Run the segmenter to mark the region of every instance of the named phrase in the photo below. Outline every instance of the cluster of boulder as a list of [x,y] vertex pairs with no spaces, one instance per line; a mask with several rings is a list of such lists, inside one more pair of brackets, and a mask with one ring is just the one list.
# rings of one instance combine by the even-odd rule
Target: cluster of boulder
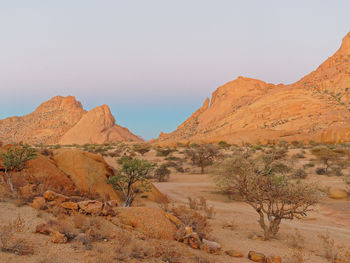
[[32,207],[37,209],[58,207],[63,209],[67,213],[71,213],[78,212],[88,214],[106,216],[114,216],[117,214],[113,209],[118,206],[118,202],[115,200],[110,200],[105,202],[101,202],[96,200],[83,200],[79,197],[70,197],[48,190],[42,195],[44,196],[39,196],[34,198],[31,204]]

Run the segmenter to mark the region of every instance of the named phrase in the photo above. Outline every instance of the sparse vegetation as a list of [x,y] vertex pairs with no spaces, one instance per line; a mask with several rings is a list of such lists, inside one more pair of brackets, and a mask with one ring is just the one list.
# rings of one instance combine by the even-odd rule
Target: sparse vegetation
[[259,223],[264,232],[265,239],[269,239],[277,234],[282,220],[286,219],[290,220],[306,216],[307,212],[311,211],[311,206],[317,203],[318,197],[315,187],[305,184],[299,182],[295,183],[290,182],[285,176],[277,176],[274,172],[272,168],[277,156],[273,154],[260,156],[260,158],[243,159],[240,155],[219,164],[214,171],[214,176],[219,186],[225,189],[229,189],[229,193],[237,193],[243,201],[249,204],[259,215]]
[[154,176],[157,180],[159,182],[163,182],[168,181],[170,176],[171,172],[166,164],[162,164],[161,166],[156,169],[155,168]]
[[121,192],[123,197],[125,207],[131,206],[137,194],[142,190],[148,190],[149,186],[147,179],[155,165],[148,162],[149,161],[142,160],[135,158],[135,159],[128,157],[123,157],[118,160],[118,163],[123,167],[119,170],[118,170],[116,175],[111,177],[107,179],[107,183],[112,185],[114,189]]
[[3,160],[3,165],[5,169],[5,175],[7,176],[7,180],[11,190],[14,194],[15,190],[12,181],[12,173],[14,172],[18,172],[24,169],[26,165],[26,162],[33,159],[37,157],[36,151],[35,149],[26,144],[20,144],[12,146],[11,146],[4,152],[0,152],[1,155]]

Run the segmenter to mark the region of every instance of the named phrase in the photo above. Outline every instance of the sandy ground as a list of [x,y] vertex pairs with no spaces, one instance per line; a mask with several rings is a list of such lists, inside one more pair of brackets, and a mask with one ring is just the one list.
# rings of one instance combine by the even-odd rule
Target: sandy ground
[[[243,202],[229,200],[226,196],[219,193],[218,189],[210,177],[205,174],[199,174],[197,168],[193,168],[190,164],[185,164],[184,168],[189,168],[190,172],[180,173],[173,171],[168,182],[154,183],[159,190],[168,196],[171,202],[176,205],[187,204],[187,197],[203,197],[207,199],[210,206],[214,206],[216,213],[215,217],[209,220],[212,228],[210,239],[218,242],[222,245],[223,250],[234,249],[244,254],[244,258],[232,258],[225,255],[215,256],[213,262],[230,262],[235,263],[253,262],[247,259],[247,255],[250,250],[261,252],[268,256],[277,255],[282,257],[284,263],[296,263],[294,253],[298,251],[297,247],[301,247],[304,262],[317,263],[331,262],[324,257],[325,251],[319,235],[328,235],[338,245],[350,248],[350,200],[332,200],[325,196],[315,208],[313,212],[309,213],[307,218],[301,220],[283,221],[277,238],[269,241],[263,241],[251,237],[261,235],[262,231],[257,223],[258,215],[249,205]],[[27,230],[25,235],[27,239],[40,249],[35,256],[27,257],[21,257],[6,253],[0,253],[0,263],[25,262],[59,263],[80,262],[99,262],[95,251],[87,251],[73,243],[63,244],[52,244],[49,237],[32,233],[36,225],[44,220],[42,218],[50,215],[39,215],[37,211],[27,206],[23,207],[17,207],[13,204],[5,202],[0,202],[0,209],[1,217],[0,224],[4,224],[19,215],[25,217]],[[330,177],[317,175],[309,169],[306,181],[318,182],[320,188],[325,188],[331,186],[344,186],[343,177]],[[141,158],[160,163],[164,161],[164,157],[156,157],[153,150]],[[306,158],[298,161],[295,165],[300,166],[308,162],[314,157],[305,153]],[[116,158],[106,157],[106,161],[115,168],[117,168]],[[291,150],[289,154],[293,154],[301,150]],[[145,203],[142,205],[159,206],[154,204]]]
[[[210,221],[213,227],[212,238],[222,244],[224,249],[235,249],[246,255],[251,250],[262,252],[268,255],[279,255],[286,258],[292,254],[292,248],[294,244],[292,236],[298,231],[304,241],[300,239],[296,241],[304,248],[306,262],[329,262],[318,255],[322,255],[324,252],[318,235],[328,233],[339,244],[350,245],[350,206],[349,201],[334,201],[325,199],[305,220],[283,221],[277,239],[269,241],[252,240],[249,237],[253,235],[260,235],[261,231],[257,222],[257,214],[249,205],[242,202],[230,201],[224,196],[218,193],[215,185],[207,175],[193,174],[173,174],[169,182],[163,183],[155,183],[159,190],[166,194],[175,203],[187,203],[187,196],[194,197],[204,197],[208,200],[208,204],[214,206],[217,212],[215,218]],[[233,222],[234,230],[223,229],[224,224]],[[232,262],[251,262],[250,260],[241,259]]]

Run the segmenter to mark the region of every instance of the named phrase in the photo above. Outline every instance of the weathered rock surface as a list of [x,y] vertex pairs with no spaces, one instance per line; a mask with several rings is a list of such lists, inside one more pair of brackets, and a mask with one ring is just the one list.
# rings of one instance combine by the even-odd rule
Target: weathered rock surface
[[78,205],[81,211],[88,214],[99,215],[102,211],[103,205],[104,204],[100,202],[95,200],[87,200],[89,201],[84,201],[78,202]]
[[111,187],[113,186],[107,184],[105,180],[110,176],[114,175],[113,171],[105,161],[102,156],[96,154],[85,152],[75,149],[60,149],[56,151],[55,149],[53,158],[56,163],[57,167],[70,177],[76,187],[82,192],[92,194],[97,194],[106,200],[114,199],[118,200],[120,199],[119,194]]
[[119,219],[124,225],[130,226],[134,229],[143,233],[152,238],[156,238],[172,240],[177,230],[176,226],[170,221],[166,215],[166,213],[160,210],[146,207],[117,207],[116,210]]
[[41,104],[34,112],[24,116],[18,117],[11,117],[0,121],[0,141],[5,143],[21,142],[21,141],[32,144],[55,144],[59,143],[72,144],[99,143],[109,143],[119,141],[142,141],[142,139],[134,135],[127,129],[115,124],[115,120],[110,111],[107,105],[100,106],[88,112],[84,110],[81,103],[71,96],[65,97],[57,96]]
[[278,256],[269,256],[268,258],[267,256],[266,263],[282,263],[282,258]]
[[230,256],[233,257],[235,257],[240,258],[244,256],[243,254],[235,250],[226,250],[225,253]]
[[178,127],[176,131],[169,134],[160,134],[157,143],[162,144],[173,144],[177,142],[212,142],[225,141],[238,144],[243,142],[260,143],[295,140],[308,142],[312,140],[318,142],[337,143],[350,140],[350,33],[344,39],[340,49],[314,71],[297,82],[290,85],[274,85],[255,79],[240,77],[218,88],[212,95],[211,100],[207,99],[199,110]]
[[329,190],[329,197],[333,199],[346,199],[348,196],[348,194],[346,190],[339,188],[335,187],[331,187]]
[[255,262],[265,263],[266,258],[264,254],[257,252],[253,251],[249,251],[248,255],[248,259],[249,259]]

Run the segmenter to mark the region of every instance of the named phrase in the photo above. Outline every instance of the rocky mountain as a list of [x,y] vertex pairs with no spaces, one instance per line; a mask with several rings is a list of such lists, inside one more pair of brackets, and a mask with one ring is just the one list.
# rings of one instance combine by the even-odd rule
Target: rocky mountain
[[27,115],[20,117],[11,117],[0,121],[0,141],[7,143],[19,142],[21,141],[32,144],[77,144],[94,143],[98,144],[115,142],[120,141],[142,141],[141,138],[133,134],[127,129],[116,124],[108,106],[104,105],[95,108],[89,111],[84,110],[81,103],[71,96],[64,97],[58,96],[43,103],[33,112]]
[[264,143],[276,141],[291,141],[295,140],[307,142],[311,141],[333,143],[350,141],[350,31],[344,38],[340,49],[314,71],[297,82],[290,85],[274,85],[255,79],[240,77],[218,88],[212,95],[211,99],[207,99],[199,109],[173,132],[169,134],[161,134],[156,142],[166,144],[177,142],[211,142],[226,141],[232,143],[248,142],[253,143]]

